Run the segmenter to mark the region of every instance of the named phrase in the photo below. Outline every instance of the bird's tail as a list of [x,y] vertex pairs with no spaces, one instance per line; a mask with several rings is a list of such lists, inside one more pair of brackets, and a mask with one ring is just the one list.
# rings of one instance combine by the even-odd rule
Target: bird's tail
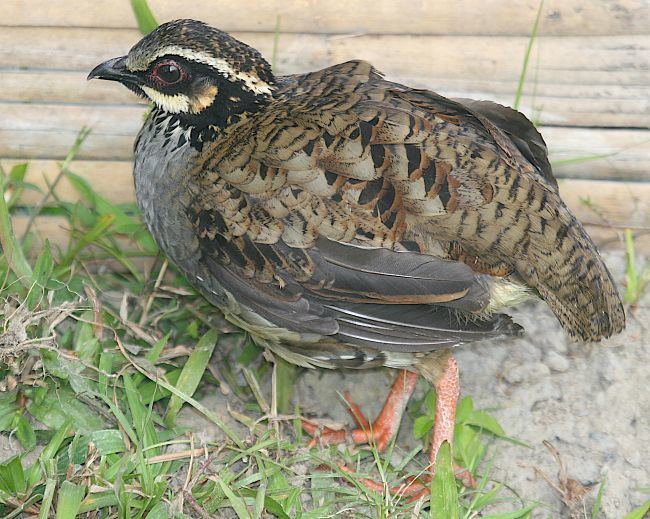
[[528,253],[515,261],[515,268],[528,283],[536,288],[570,335],[584,341],[596,341],[620,332],[625,326],[625,316],[621,300],[612,277],[596,247],[584,228],[565,206],[561,202],[549,229],[539,229],[535,239],[531,241],[526,249]]

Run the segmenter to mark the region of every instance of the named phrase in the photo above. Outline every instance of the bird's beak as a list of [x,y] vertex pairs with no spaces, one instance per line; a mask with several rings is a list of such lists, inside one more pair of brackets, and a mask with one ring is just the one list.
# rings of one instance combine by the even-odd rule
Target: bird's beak
[[108,60],[95,67],[87,76],[87,80],[96,79],[94,78],[100,79],[116,81],[123,83],[139,83],[140,81],[137,75],[129,71],[126,66],[126,55]]

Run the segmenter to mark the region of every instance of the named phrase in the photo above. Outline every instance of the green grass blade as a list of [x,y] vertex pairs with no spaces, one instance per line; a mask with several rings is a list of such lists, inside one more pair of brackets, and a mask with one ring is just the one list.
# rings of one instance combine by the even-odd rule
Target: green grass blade
[[626,229],[625,232],[626,258],[626,291],[624,297],[625,302],[629,303],[633,303],[637,302],[640,296],[640,278],[637,271],[635,263],[636,254],[633,234],[630,229]]
[[157,361],[165,346],[166,346],[171,335],[171,332],[169,332],[154,344],[154,345],[145,356],[146,360],[153,364]]
[[528,41],[521,72],[520,73],[515,99],[513,105],[514,109],[518,110],[522,95],[530,57],[533,45],[536,39],[540,20],[543,9],[543,0],[540,0],[540,2],[531,34]]
[[259,486],[255,496],[255,500],[254,511],[253,515],[254,519],[261,519],[263,515],[264,507],[264,502],[266,495],[266,491],[267,487],[266,483],[262,482]]
[[19,441],[25,450],[28,452],[34,449],[36,445],[36,436],[31,424],[24,414],[20,414],[17,418],[15,426],[16,436]]
[[604,478],[599,487],[599,489],[591,511],[591,519],[596,519],[600,511],[601,503],[604,490],[606,482],[606,478]]
[[244,500],[240,497],[236,495],[228,485],[220,478],[218,478],[218,482],[222,490],[228,499],[229,502],[232,507],[237,515],[239,519],[252,519],[252,515],[246,506]]
[[149,512],[146,516],[146,519],[168,519],[169,517],[166,506],[163,502],[160,502],[154,506]]
[[49,460],[45,465],[45,469],[47,474],[46,485],[44,491],[42,500],[40,504],[38,519],[48,519],[50,516],[50,511],[57,483],[56,474],[56,460]]
[[9,209],[15,206],[20,199],[25,188],[28,188],[36,191],[40,190],[32,184],[23,182],[26,174],[28,165],[26,162],[13,166],[9,174],[9,181],[12,187],[14,187],[13,192],[6,203]]
[[57,430],[47,446],[44,448],[39,457],[39,461],[35,462],[29,470],[28,473],[28,477],[29,485],[32,486],[37,484],[41,478],[42,472],[42,466],[46,466],[48,462],[54,458],[61,445],[67,436],[73,422],[69,417]]
[[[203,376],[218,340],[218,333],[213,330],[209,330],[199,341],[184,366],[182,370],[176,385],[177,389],[187,395],[193,396]],[[177,416],[183,404],[183,400],[176,395],[172,395],[166,412],[165,421],[166,425],[170,427],[174,424]]]
[[292,364],[277,356],[276,356],[274,361],[276,364],[276,391],[277,407],[279,412],[285,414],[291,412],[291,399],[293,394],[294,384],[298,368],[296,365]]
[[650,500],[646,501],[646,502],[623,517],[623,519],[642,519],[646,518],[650,512]]
[[[141,395],[129,374],[124,374],[123,379],[126,396],[136,433],[140,444],[143,448],[147,448],[158,443],[158,441],[156,433],[149,410],[141,399]],[[158,453],[151,453],[152,456]]]
[[25,474],[23,470],[22,464],[19,456],[14,456],[0,464],[0,488],[10,494],[14,494],[23,493],[27,487]]
[[11,222],[11,217],[5,199],[5,188],[4,182],[0,189],[0,243],[2,247],[2,254],[7,260],[10,268],[25,287],[29,288],[31,284],[32,272],[31,268],[25,257],[20,243],[16,238]]
[[435,474],[431,483],[431,502],[430,509],[432,518],[458,519],[459,503],[454,471],[452,467],[451,450],[450,446],[448,442],[444,442],[437,454]]
[[132,7],[140,32],[144,35],[148,34],[154,30],[159,25],[155,18],[146,1],[147,0],[131,0]]
[[74,519],[78,512],[85,493],[85,488],[65,480],[61,485],[58,497],[56,516],[56,519]]
[[110,492],[89,494],[82,502],[78,512],[81,513],[86,513],[90,511],[117,506],[118,500],[115,492]]

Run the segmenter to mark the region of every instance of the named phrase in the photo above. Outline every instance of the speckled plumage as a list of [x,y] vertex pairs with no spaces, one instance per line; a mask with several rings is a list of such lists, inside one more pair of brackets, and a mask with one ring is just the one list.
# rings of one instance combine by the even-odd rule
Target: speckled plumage
[[[183,47],[177,62],[188,69],[189,81],[162,92],[187,95],[189,104],[213,92],[213,102],[199,113],[169,113],[163,104],[152,111],[134,147],[136,192],[145,220],[163,250],[211,302],[259,341],[292,362],[306,366],[337,367],[392,366],[431,372],[426,366],[429,353],[478,339],[518,333],[519,327],[499,311],[536,291],[549,305],[569,334],[583,340],[599,340],[624,328],[623,308],[611,277],[587,233],[562,202],[547,159],[545,142],[529,121],[515,110],[485,101],[455,100],[387,81],[368,62],[352,61],[303,75],[273,77],[267,64],[255,50],[197,22],[179,21],[164,25],[133,48],[126,59],[128,72],[144,79],[160,57],[160,48]],[[219,74],[205,65],[215,57],[247,75]],[[260,79],[270,90],[251,86],[250,76]]]

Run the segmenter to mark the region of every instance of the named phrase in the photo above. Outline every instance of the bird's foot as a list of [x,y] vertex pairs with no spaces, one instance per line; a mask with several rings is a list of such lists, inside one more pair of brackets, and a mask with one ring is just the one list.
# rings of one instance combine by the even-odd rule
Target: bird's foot
[[350,394],[346,392],[344,397],[348,405],[348,409],[358,428],[351,431],[343,430],[337,430],[327,427],[321,428],[313,422],[303,419],[303,428],[313,438],[307,446],[311,448],[317,444],[324,445],[330,445],[343,443],[350,441],[355,444],[373,444],[379,452],[384,451],[396,434],[400,424],[402,415],[416,384],[418,375],[403,369],[398,375],[390,390],[380,414],[371,425],[359,407],[352,399]]
[[[390,487],[380,482],[367,478],[358,478],[357,481],[366,488],[375,492],[380,493],[388,492],[392,495],[399,497],[403,497],[411,501],[417,501],[430,492],[430,483],[434,476],[434,472],[428,472],[418,476],[409,476],[404,483]],[[469,470],[454,463],[452,465],[456,477],[466,488],[476,488],[477,484],[475,479]],[[353,470],[343,464],[338,467],[344,472],[351,474],[356,474]]]
[[[318,444],[327,445],[343,443],[349,440],[356,444],[374,443],[378,451],[383,451],[397,432],[401,418],[417,380],[417,374],[403,370],[394,381],[381,413],[371,425],[347,392],[344,396],[348,404],[350,413],[358,428],[350,431],[327,428],[320,429],[316,424],[303,419],[303,428],[313,437],[308,447]],[[403,484],[387,488],[385,484],[366,478],[357,480],[368,489],[379,492],[387,491],[393,495],[406,497],[410,500],[418,500],[429,491],[429,485],[434,475],[438,452],[444,441],[452,445],[457,401],[459,394],[459,377],[457,363],[451,355],[442,368],[442,373],[435,385],[437,398],[435,420],[429,456],[430,462],[429,471],[418,477],[409,477]],[[454,464],[453,469],[457,478],[468,488],[475,488],[476,482],[470,471]],[[354,472],[343,464],[341,470],[348,473]]]

